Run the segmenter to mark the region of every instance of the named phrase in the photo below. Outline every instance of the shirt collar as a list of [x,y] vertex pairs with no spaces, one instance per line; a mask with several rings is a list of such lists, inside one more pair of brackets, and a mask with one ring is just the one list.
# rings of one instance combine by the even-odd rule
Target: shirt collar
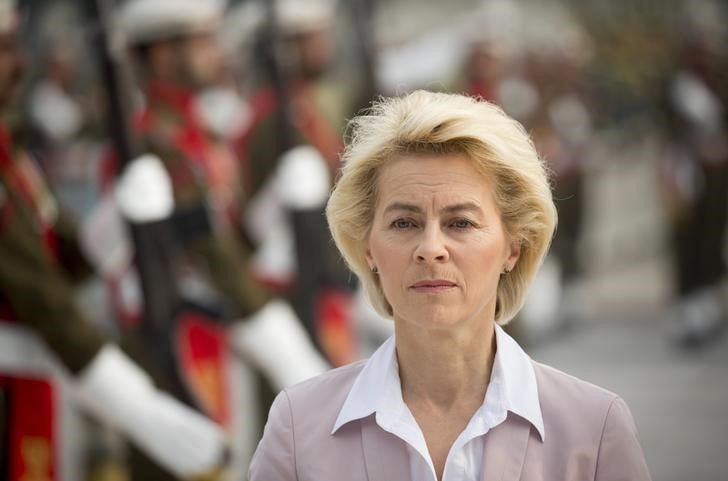
[[531,359],[511,336],[504,331],[502,327],[496,324],[495,327],[497,350],[494,362],[494,370],[496,370],[496,378],[501,377],[503,384],[504,400],[506,409],[530,422],[538,431],[542,441],[545,440],[544,424],[539,400],[538,389],[535,373]]
[[357,377],[338,416],[331,434],[335,433],[342,425],[354,420],[364,418],[382,409],[394,390],[394,381],[399,381],[397,361],[395,351],[395,340],[393,334],[381,345],[369,359]]
[[[544,427],[535,374],[530,358],[512,338],[496,323],[495,330],[497,348],[492,373],[483,407],[488,411],[490,403],[514,413],[530,422],[538,431],[542,441],[545,439]],[[331,433],[334,434],[342,425],[355,420],[364,418],[374,413],[383,414],[402,401],[395,347],[395,339],[392,335],[371,357],[357,377],[340,411]]]

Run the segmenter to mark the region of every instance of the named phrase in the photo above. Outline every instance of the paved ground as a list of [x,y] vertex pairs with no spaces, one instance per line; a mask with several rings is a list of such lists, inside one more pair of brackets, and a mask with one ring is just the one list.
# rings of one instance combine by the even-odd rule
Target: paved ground
[[702,351],[687,353],[671,347],[667,341],[666,327],[659,319],[645,319],[639,320],[591,320],[528,349],[533,358],[619,393],[630,405],[638,427],[646,457],[654,481],[728,481],[728,334]]

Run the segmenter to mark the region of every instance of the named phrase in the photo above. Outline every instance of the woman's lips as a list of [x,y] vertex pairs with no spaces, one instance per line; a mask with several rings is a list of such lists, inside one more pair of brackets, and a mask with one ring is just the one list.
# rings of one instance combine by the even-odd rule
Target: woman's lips
[[409,287],[416,292],[425,293],[434,293],[446,291],[454,288],[458,285],[450,281],[438,279],[434,280],[427,280],[419,281]]

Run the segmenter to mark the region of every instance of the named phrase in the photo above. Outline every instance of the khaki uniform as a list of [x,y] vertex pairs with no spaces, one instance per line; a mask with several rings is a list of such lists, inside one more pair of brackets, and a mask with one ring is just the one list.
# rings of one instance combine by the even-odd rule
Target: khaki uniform
[[[145,151],[157,155],[162,161],[172,181],[175,208],[171,218],[172,236],[169,254],[171,269],[179,272],[191,268],[197,275],[201,275],[220,294],[225,312],[221,320],[228,323],[258,312],[270,299],[269,294],[254,277],[249,267],[250,253],[239,232],[239,221],[244,204],[238,162],[226,140],[216,136],[203,125],[195,110],[193,90],[169,84],[151,83],[147,90],[147,106],[138,118],[137,127]],[[148,329],[129,333],[128,337],[137,340],[142,350],[155,359],[157,365],[168,367],[168,362],[179,363],[181,359],[169,354],[177,348],[178,335],[168,331],[169,327],[146,326],[157,334],[150,338]],[[133,475],[141,479],[167,480],[171,478],[141,452],[131,450],[131,467]],[[169,369],[163,368],[165,382],[174,384],[166,388],[178,397],[197,405],[197,399],[190,399],[190,388],[170,374],[180,368],[177,366]],[[274,395],[260,373],[255,373],[257,388],[262,390],[258,401],[264,407],[270,404]],[[158,353],[160,343],[172,349],[166,354]],[[216,366],[219,375],[225,376],[225,366]],[[181,305],[176,305],[170,311],[179,312]]]
[[91,326],[74,301],[73,284],[91,271],[81,255],[75,239],[76,229],[72,219],[62,211],[55,212],[55,205],[38,171],[30,159],[20,150],[13,151],[6,131],[0,125],[0,136],[5,137],[0,143],[0,256],[2,263],[0,270],[0,298],[4,308],[4,319],[14,315],[15,321],[26,325],[43,338],[49,347],[72,372],[77,373],[94,357],[104,343],[102,336]]
[[[295,240],[297,275],[292,292],[286,293],[308,333],[336,366],[350,362],[358,357],[352,321],[345,315],[334,314],[330,312],[346,312],[352,288],[352,278],[330,237],[322,204],[317,208],[300,210],[292,208],[288,214]],[[335,178],[340,167],[340,154],[343,150],[342,134],[344,113],[325,108],[333,103],[325,96],[332,92],[326,84],[319,85],[303,81],[293,86],[290,100],[291,146],[310,145],[320,153],[329,168],[331,178]],[[285,148],[281,142],[280,110],[283,106],[273,89],[261,89],[251,103],[256,108],[255,123],[241,144],[245,161],[245,187],[249,197],[255,196],[273,177]],[[339,102],[338,109],[346,102]]]
[[148,90],[148,107],[141,117],[139,125],[143,140],[148,150],[161,158],[171,177],[175,199],[175,212],[171,221],[182,244],[183,257],[209,274],[209,281],[232,305],[232,316],[243,317],[258,311],[269,299],[268,294],[253,277],[248,265],[250,255],[239,235],[239,221],[244,201],[238,161],[227,143],[204,128],[194,109],[193,92],[171,85],[151,84]]

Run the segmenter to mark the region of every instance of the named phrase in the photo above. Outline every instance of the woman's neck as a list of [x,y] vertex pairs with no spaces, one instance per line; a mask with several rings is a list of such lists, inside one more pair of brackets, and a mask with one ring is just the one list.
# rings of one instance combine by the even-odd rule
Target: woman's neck
[[403,322],[395,322],[395,336],[403,398],[406,404],[416,403],[443,412],[471,405],[475,410],[483,401],[493,365],[496,349],[494,326],[491,321],[482,323],[474,329],[426,330],[419,326]]

